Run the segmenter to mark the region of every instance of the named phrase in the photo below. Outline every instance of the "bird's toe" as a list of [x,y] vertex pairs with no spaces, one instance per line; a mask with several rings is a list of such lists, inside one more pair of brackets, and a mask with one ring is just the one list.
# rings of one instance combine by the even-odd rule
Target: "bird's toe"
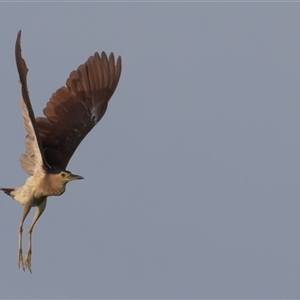
[[31,252],[27,252],[25,258],[25,266],[30,272],[31,273],[32,273],[31,266]]
[[21,266],[22,268],[25,272],[25,268],[23,258],[22,251],[20,254],[19,252],[18,261],[18,265],[19,269]]

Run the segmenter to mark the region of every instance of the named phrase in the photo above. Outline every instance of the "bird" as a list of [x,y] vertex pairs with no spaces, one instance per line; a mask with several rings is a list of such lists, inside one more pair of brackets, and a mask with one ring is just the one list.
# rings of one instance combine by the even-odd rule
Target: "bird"
[[[32,234],[34,226],[46,208],[48,196],[60,196],[65,192],[67,183],[84,178],[79,175],[73,174],[66,169],[69,161],[83,139],[101,119],[105,113],[110,99],[117,87],[121,73],[121,57],[115,58],[112,52],[108,57],[104,51],[100,56],[98,52],[88,58],[86,62],[70,73],[65,86],[61,87],[52,94],[43,111],[45,117],[35,117],[30,100],[27,83],[27,77],[28,69],[25,61],[22,56],[21,41],[21,29],[17,35],[15,46],[15,56],[21,90],[20,104],[22,109],[23,123],[27,134],[25,140],[26,154],[21,155],[20,162],[23,170],[30,175],[23,186],[12,188],[0,188],[6,194],[24,206],[18,233],[18,267],[32,272]],[[32,207],[37,207],[33,219],[28,229],[28,248],[25,256],[23,259],[22,242],[23,223]]]

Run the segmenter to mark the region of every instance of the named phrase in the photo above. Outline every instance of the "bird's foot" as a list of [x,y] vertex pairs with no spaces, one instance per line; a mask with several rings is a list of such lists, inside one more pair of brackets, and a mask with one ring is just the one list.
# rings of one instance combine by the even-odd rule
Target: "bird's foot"
[[18,265],[19,269],[21,266],[24,272],[25,270],[25,264],[24,266],[22,251],[19,251],[18,260]]
[[25,266],[30,272],[31,273],[32,273],[31,266],[31,251],[28,251],[25,256],[25,263],[24,261]]

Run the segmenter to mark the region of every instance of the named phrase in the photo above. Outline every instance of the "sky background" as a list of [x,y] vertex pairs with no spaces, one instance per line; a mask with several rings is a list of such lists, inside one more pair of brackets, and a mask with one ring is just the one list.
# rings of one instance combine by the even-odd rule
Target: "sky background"
[[[49,198],[46,210],[36,225],[33,234],[32,275],[17,268],[17,237],[23,207],[4,194],[0,193],[0,297],[32,299],[83,298],[300,298],[300,184],[300,57],[300,3],[6,3],[1,2],[0,10],[0,187],[22,186],[27,178],[19,163],[19,156],[25,151],[24,142],[25,135],[19,104],[20,90],[14,55],[14,45],[18,30],[22,29],[22,52],[29,68],[28,85],[36,116],[42,116],[42,110],[53,92],[65,83],[67,76],[97,50],[122,56],[123,68],[119,84],[104,117],[81,144],[69,164],[68,171],[85,176],[84,180],[68,184],[66,194]],[[24,253],[27,248],[27,229],[33,217],[33,209],[24,225]]]

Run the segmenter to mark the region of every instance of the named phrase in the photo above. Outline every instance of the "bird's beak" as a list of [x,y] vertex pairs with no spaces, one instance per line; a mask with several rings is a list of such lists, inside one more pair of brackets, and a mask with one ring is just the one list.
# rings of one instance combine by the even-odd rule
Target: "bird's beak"
[[85,178],[79,175],[71,174],[70,173],[69,180],[71,181],[80,179],[84,179]]

